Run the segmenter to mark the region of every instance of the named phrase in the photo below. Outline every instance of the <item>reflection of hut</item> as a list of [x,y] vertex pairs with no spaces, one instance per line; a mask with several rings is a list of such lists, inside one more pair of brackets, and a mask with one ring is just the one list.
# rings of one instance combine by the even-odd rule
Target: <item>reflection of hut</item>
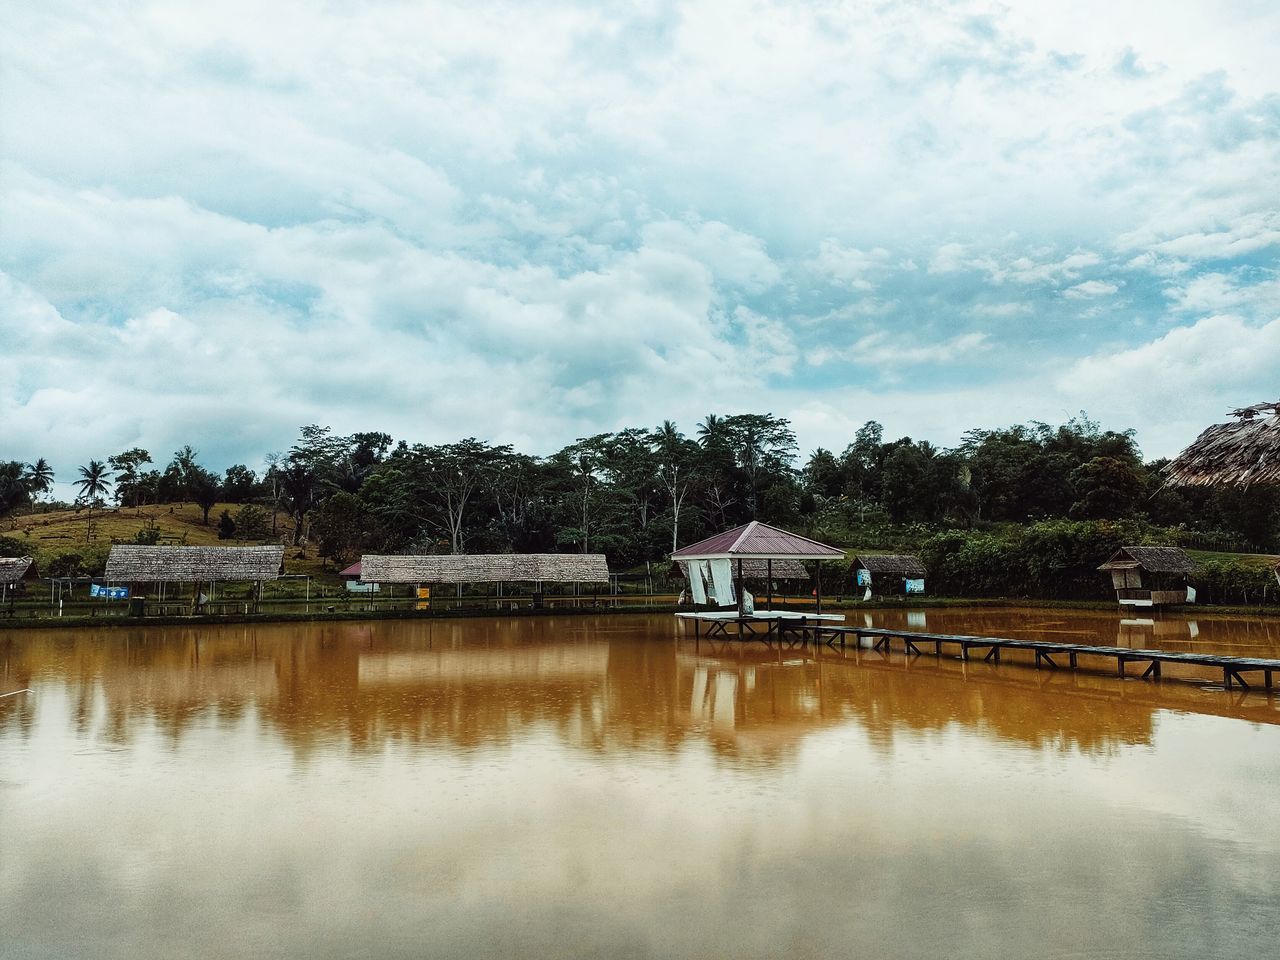
[[193,584],[193,608],[200,605],[200,588],[207,583],[211,589],[218,582],[251,582],[255,584],[255,605],[260,596],[262,582],[277,580],[283,571],[284,546],[151,546],[120,544],[111,547],[104,578],[110,583]]
[[1110,573],[1118,601],[1121,605],[1143,607],[1194,602],[1194,591],[1189,589],[1189,578],[1200,569],[1183,549],[1176,547],[1125,546],[1117,550],[1098,570]]
[[868,589],[877,594],[886,595],[893,593],[923,593],[926,568],[920,559],[913,555],[873,554],[856,556],[852,568],[857,585]]
[[1261,403],[1233,411],[1236,421],[1211,426],[1203,431],[1194,442],[1166,466],[1165,472],[1169,485],[1202,486],[1226,485],[1246,487],[1255,484],[1280,484],[1280,403]]

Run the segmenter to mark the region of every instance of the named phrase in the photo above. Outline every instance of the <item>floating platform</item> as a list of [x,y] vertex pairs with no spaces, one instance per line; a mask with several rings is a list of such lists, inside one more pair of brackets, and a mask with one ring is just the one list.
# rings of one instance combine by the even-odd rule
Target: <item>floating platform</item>
[[[696,635],[711,638],[718,636],[738,636],[745,639],[760,639],[786,631],[805,635],[820,624],[842,624],[846,618],[842,615],[800,612],[794,611],[757,611],[751,614],[741,614],[731,611],[682,612],[674,615],[679,619],[694,622]],[[730,625],[736,626],[735,634],[729,634]],[[706,627],[705,634],[701,628],[705,623]],[[851,629],[831,627],[830,629]]]

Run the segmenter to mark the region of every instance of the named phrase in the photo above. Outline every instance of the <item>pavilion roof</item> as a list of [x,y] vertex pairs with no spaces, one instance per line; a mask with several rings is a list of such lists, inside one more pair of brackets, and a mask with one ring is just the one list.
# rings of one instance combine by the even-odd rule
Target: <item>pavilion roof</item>
[[844,551],[809,538],[780,529],[758,521],[752,521],[747,524],[715,535],[699,542],[676,550],[672,556],[674,560],[739,558],[782,559],[804,559],[823,560],[844,558]]
[[1164,546],[1125,546],[1118,549],[1098,570],[1103,571],[1126,569],[1141,569],[1150,573],[1193,573],[1199,570],[1198,564],[1181,548]]
[[922,561],[913,555],[875,554],[862,554],[855,558],[854,568],[860,566],[875,574],[887,576],[900,576],[908,578],[922,578],[926,576],[926,569]]
[[1280,483],[1280,403],[1263,403],[1233,411],[1235,421],[1209,426],[1165,468],[1166,482],[1171,485],[1188,486],[1274,484]]
[[511,554],[463,555],[424,555],[414,556],[364,555],[361,559],[361,578],[362,582],[397,583],[566,582],[591,583],[608,581],[609,573],[605,556],[601,554]]
[[284,547],[280,545],[250,546],[158,546],[118,544],[111,547],[104,578],[113,582],[152,582],[264,581],[277,579],[283,570]]
[[15,584],[24,578],[30,570],[34,574],[33,558],[29,556],[22,557],[11,557],[0,558],[0,584]]

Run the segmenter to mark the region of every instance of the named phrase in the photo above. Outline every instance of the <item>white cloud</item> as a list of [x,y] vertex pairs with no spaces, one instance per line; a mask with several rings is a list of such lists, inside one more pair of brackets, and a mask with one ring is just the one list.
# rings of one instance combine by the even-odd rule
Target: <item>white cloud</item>
[[1073,299],[1091,298],[1110,295],[1116,293],[1119,289],[1119,285],[1110,281],[1090,280],[1069,287],[1062,293],[1065,297]]

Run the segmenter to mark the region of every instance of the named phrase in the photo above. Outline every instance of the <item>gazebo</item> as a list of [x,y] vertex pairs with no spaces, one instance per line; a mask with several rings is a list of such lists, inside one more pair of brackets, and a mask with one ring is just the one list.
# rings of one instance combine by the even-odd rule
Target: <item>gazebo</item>
[[200,585],[221,582],[251,582],[255,584],[254,605],[256,611],[261,593],[261,584],[265,581],[278,579],[283,571],[284,546],[275,545],[255,546],[161,546],[118,544],[112,546],[107,562],[104,578],[110,583],[193,583],[192,609],[199,606]]
[[[673,561],[691,563],[691,585],[696,578],[695,567],[700,571],[709,571],[713,582],[721,582],[729,570],[737,584],[736,601],[738,617],[746,615],[742,585],[745,561],[764,561],[766,579],[772,583],[772,561],[818,561],[815,577],[816,612],[820,615],[822,611],[821,561],[844,560],[843,551],[812,539],[777,528],[759,521],[752,521],[744,525],[721,533],[675,551],[672,555]],[[723,585],[717,592],[717,601],[723,601]],[[769,602],[771,607],[772,599],[770,591]]]
[[1110,574],[1119,604],[1123,606],[1148,607],[1188,603],[1194,594],[1188,591],[1189,578],[1200,569],[1189,555],[1179,547],[1139,546],[1125,546],[1118,549],[1098,570]]

